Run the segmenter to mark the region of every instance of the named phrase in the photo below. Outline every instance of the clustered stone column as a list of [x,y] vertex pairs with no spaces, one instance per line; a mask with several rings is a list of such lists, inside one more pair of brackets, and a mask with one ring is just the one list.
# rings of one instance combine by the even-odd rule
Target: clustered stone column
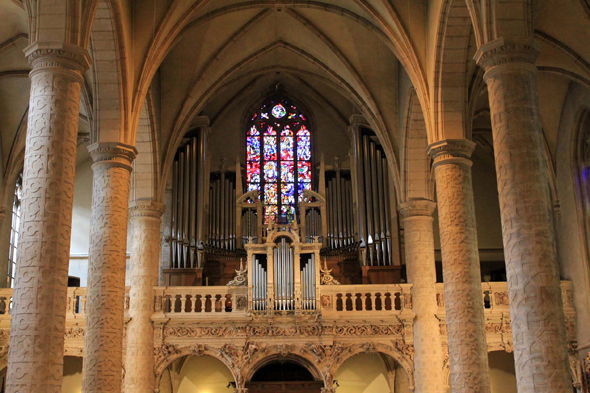
[[531,392],[571,392],[572,387],[568,369],[567,342],[559,276],[547,164],[545,153],[537,89],[535,64],[539,51],[539,45],[532,40],[508,42],[502,39],[488,43],[480,48],[476,57],[485,71],[484,78],[488,86],[498,187],[501,212],[503,238],[508,284],[518,393]]
[[436,290],[436,277],[433,226],[433,213],[437,204],[427,200],[414,200],[401,204],[399,209],[404,229],[405,253],[408,282],[412,284],[412,299],[413,309],[416,315],[413,328],[414,336],[414,347],[415,393],[443,393],[445,389],[445,383],[442,370],[443,362],[440,334],[439,322],[435,315],[437,311]]
[[131,226],[131,263],[130,272],[131,278],[129,320],[127,327],[126,367],[125,382],[125,393],[144,393],[153,392],[155,388],[154,363],[154,348],[153,339],[154,333],[151,318],[154,312],[154,286],[158,285],[159,267],[161,217],[165,209],[164,204],[149,200],[139,200],[132,203],[129,210]]
[[134,147],[118,143],[96,143],[88,147],[94,162],[92,167],[94,175],[92,204],[89,263],[84,348],[83,383],[82,392],[87,393],[121,393],[122,361],[122,349],[124,320],[126,252],[131,164],[136,154]]
[[13,392],[30,392],[61,393],[69,257],[77,140],[79,106],[83,72],[89,67],[89,55],[85,50],[72,45],[64,44],[58,48],[47,48],[40,44],[36,44],[26,50],[32,69],[30,75],[31,85],[23,181],[22,223],[18,248],[17,271],[14,289],[14,305],[12,311],[6,390]]
[[485,324],[474,204],[471,173],[471,163],[470,157],[475,147],[475,143],[461,139],[456,140],[448,139],[429,145],[429,152],[433,159],[437,195],[444,282],[444,290],[452,391],[456,393],[490,393]]

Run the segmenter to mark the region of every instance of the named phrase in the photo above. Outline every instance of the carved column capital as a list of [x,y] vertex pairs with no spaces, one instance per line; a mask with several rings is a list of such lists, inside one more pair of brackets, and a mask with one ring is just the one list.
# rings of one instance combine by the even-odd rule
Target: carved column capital
[[98,142],[88,146],[88,149],[94,162],[93,167],[97,165],[114,166],[126,169],[131,173],[132,169],[131,164],[137,155],[137,151],[135,147],[121,143],[115,142]]
[[322,388],[321,391],[321,393],[336,393],[336,388]]
[[82,74],[91,67],[91,58],[89,52],[85,49],[73,44],[63,42],[58,44],[54,43],[47,43],[37,42],[25,49],[25,56],[27,57],[32,68],[32,73],[39,70],[51,68],[62,72],[67,70],[74,71],[79,77],[82,83]]
[[497,39],[480,46],[474,57],[478,65],[482,67],[486,72],[485,80],[489,77],[489,73],[496,69],[503,67],[525,67],[533,69],[539,54],[541,45],[533,39],[507,40],[503,38]]
[[433,158],[433,169],[442,164],[458,164],[471,167],[472,163],[470,158],[477,144],[467,139],[445,139],[428,145],[428,154]]
[[166,208],[164,204],[160,202],[154,201],[150,199],[140,199],[134,201],[130,203],[129,210],[129,216],[131,219],[139,217],[146,217],[151,218],[160,219],[164,212]]
[[436,208],[436,203],[425,199],[420,199],[418,200],[412,200],[400,204],[398,209],[402,220],[414,217],[426,217],[431,218]]

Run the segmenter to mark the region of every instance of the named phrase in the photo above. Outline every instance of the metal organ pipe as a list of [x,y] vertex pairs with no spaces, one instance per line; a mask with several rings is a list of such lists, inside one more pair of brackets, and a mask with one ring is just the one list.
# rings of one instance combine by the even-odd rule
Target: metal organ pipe
[[369,263],[372,267],[374,258],[374,247],[373,240],[374,228],[373,207],[371,201],[371,173],[369,141],[369,137],[365,135],[363,138],[363,150],[364,160],[363,160],[365,184],[366,207],[367,215],[367,226],[368,230],[367,239],[367,243],[369,247]]
[[178,220],[177,216],[178,204],[178,162],[174,160],[173,165],[172,192],[172,223],[171,227],[172,247],[172,267],[174,268],[179,267],[176,264],[178,260]]
[[385,234],[385,223],[389,218],[385,213],[385,191],[383,177],[383,159],[380,151],[378,151],[377,164],[377,180],[379,187],[379,210],[381,218],[380,234],[381,236],[381,250],[383,257],[383,264],[388,265],[391,260],[387,251],[387,237]]
[[189,176],[190,188],[189,194],[194,198],[190,201],[189,226],[190,267],[197,267],[196,258],[196,251],[197,241],[196,237],[197,219],[197,201],[198,203],[197,184],[198,177],[197,170],[197,138],[192,137],[189,145],[190,149],[190,172]]
[[377,153],[375,143],[371,141],[370,144],[370,151],[372,188],[372,192],[371,196],[374,215],[374,240],[376,247],[376,258],[377,266],[381,264],[382,257],[381,252],[380,219],[379,194],[377,175]]

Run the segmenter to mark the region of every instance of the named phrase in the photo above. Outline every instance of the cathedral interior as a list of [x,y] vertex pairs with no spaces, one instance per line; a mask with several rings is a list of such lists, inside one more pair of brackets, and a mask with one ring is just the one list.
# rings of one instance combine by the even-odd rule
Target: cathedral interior
[[0,279],[0,393],[590,393],[590,0],[0,0],[0,269],[7,279]]

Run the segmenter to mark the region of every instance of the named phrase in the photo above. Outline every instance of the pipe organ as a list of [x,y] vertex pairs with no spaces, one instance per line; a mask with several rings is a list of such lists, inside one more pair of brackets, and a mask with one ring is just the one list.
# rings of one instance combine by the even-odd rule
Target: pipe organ
[[236,251],[235,219],[236,205],[235,174],[226,172],[223,168],[220,172],[211,174],[209,197],[209,244],[220,249],[232,251]]
[[[310,254],[305,258],[305,262],[301,263],[301,288],[302,310],[315,310],[316,292],[316,277],[315,254]],[[302,255],[302,262],[304,259]]]
[[[397,243],[397,226],[394,194],[389,181],[388,163],[382,148],[372,131],[364,126],[354,125],[350,128],[352,143],[349,164],[343,167],[336,156],[334,165],[326,168],[322,154],[320,164],[311,177],[320,181],[316,184],[307,183],[291,201],[285,193],[286,203],[292,203],[295,208],[295,220],[287,224],[265,223],[265,204],[270,196],[261,194],[259,184],[251,188],[239,156],[236,161],[235,171],[226,171],[223,158],[219,171],[209,171],[210,163],[206,156],[206,137],[208,132],[200,129],[187,134],[177,152],[172,166],[171,193],[171,261],[168,277],[175,274],[183,277],[177,280],[171,280],[164,274],[166,285],[217,285],[230,282],[241,257],[248,253],[248,285],[252,290],[250,299],[252,310],[266,312],[269,308],[277,311],[314,310],[316,302],[315,288],[319,280],[320,254],[338,279],[344,283],[387,283],[399,280],[399,247]],[[293,236],[280,236],[276,243],[270,240],[272,236],[285,233],[296,234],[296,242]],[[270,171],[271,178],[277,173]]]
[[337,249],[343,247],[351,245],[356,241],[354,237],[354,214],[352,198],[352,184],[349,176],[344,176],[338,168],[328,181],[326,186],[327,202],[328,207],[327,211],[328,225],[328,246],[333,249]]
[[290,245],[286,242],[286,238],[282,237],[280,242],[274,250],[274,256],[273,260],[274,264],[274,282],[275,286],[274,290],[275,296],[275,310],[294,310],[295,303],[294,298],[294,257],[293,250]]
[[258,256],[254,256],[252,260],[252,275],[253,297],[253,304],[252,309],[255,311],[262,311],[267,309],[267,287],[268,283],[266,265]]
[[353,160],[355,164],[357,207],[358,235],[359,235],[360,247],[368,249],[368,255],[362,261],[364,265],[375,266],[392,266],[392,251],[390,227],[390,214],[391,210],[390,201],[390,188],[389,184],[387,160],[384,153],[374,140],[371,131],[358,128],[354,131],[353,144]]
[[205,173],[205,137],[203,132],[196,135],[188,137],[186,143],[178,149],[172,168],[172,192],[171,253],[171,264],[173,268],[193,268],[202,267],[202,262],[199,257],[197,249],[202,239],[202,226],[204,210],[204,191],[203,173]]

